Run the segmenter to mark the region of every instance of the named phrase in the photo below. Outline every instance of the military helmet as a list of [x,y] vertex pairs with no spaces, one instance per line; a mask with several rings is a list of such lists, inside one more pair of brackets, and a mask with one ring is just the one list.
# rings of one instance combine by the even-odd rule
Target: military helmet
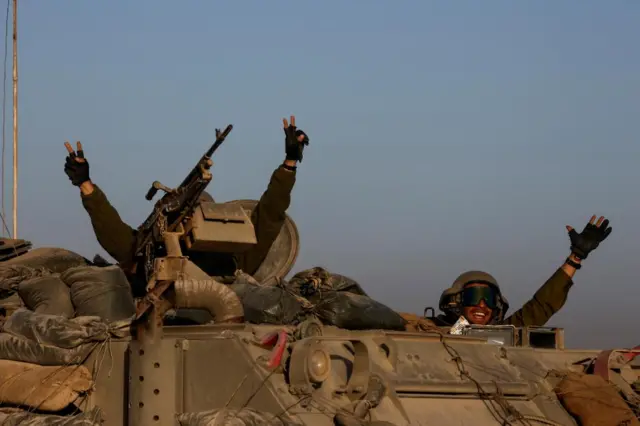
[[458,317],[462,315],[462,293],[466,285],[472,283],[479,283],[486,284],[494,288],[497,293],[498,305],[497,314],[492,318],[491,323],[498,323],[502,322],[510,304],[502,294],[496,279],[491,275],[482,271],[467,271],[458,276],[449,289],[444,290],[440,298],[439,305],[440,310],[448,314],[452,314]]

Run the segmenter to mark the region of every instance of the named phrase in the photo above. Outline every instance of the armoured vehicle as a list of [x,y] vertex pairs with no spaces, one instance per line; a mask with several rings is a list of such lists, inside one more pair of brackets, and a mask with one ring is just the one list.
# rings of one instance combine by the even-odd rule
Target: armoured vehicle
[[[108,341],[108,351],[94,351],[84,364],[93,371],[94,385],[82,409],[100,408],[106,426],[289,424],[302,425],[481,425],[500,424],[589,425],[589,419],[576,419],[576,397],[614,420],[621,410],[637,417],[640,404],[640,348],[603,351],[565,348],[563,329],[542,327],[468,326],[457,336],[435,326],[416,331],[365,330],[349,331],[321,322],[314,314],[290,324],[258,324],[246,322],[247,305],[229,286],[203,272],[187,257],[185,250],[208,252],[238,252],[257,243],[250,215],[257,201],[245,200],[217,203],[202,195],[210,176],[210,150],[176,191],[155,182],[148,200],[158,188],[168,191],[140,229],[138,253],[148,253],[141,259],[148,277],[147,295],[139,301],[130,334]],[[283,280],[293,266],[298,255],[299,237],[294,221],[289,216],[258,271],[254,275],[258,287],[283,286]],[[24,244],[14,243],[14,256],[26,256]],[[571,388],[570,377],[598,379],[594,381],[580,380]],[[148,244],[163,250],[144,251]],[[228,420],[233,413],[240,418]]]
[[[634,350],[609,350],[565,349],[563,330],[554,328],[468,327],[462,335],[448,335],[444,329],[419,332],[373,330],[349,331],[326,325],[312,318],[294,326],[235,323],[191,325],[164,325],[154,339],[127,337],[110,341],[108,351],[95,352],[86,362],[87,367],[97,365],[94,389],[82,410],[100,406],[105,426],[134,426],[188,424],[294,424],[305,425],[362,424],[425,425],[509,424],[574,425],[579,424],[569,413],[554,390],[564,372],[585,371],[610,381],[622,392],[630,405],[637,404],[640,364]],[[265,285],[273,285],[288,273],[297,256],[299,239],[295,223],[289,217],[257,277]],[[205,414],[197,423],[198,414],[220,409],[250,411],[253,421],[207,423]],[[221,305],[210,305],[211,295],[203,294],[201,309],[219,310]],[[243,200],[235,203],[250,211],[256,201]]]
[[[273,325],[238,322],[160,326],[152,333],[128,336],[110,341],[108,351],[97,351],[84,363],[95,370],[95,386],[82,409],[101,408],[105,426],[134,426],[192,424],[295,424],[304,425],[363,424],[428,425],[506,424],[577,425],[577,420],[568,412],[555,389],[564,373],[585,371],[613,383],[631,406],[639,407],[638,385],[640,374],[639,350],[609,350],[565,349],[563,329],[536,327],[518,329],[510,326],[466,327],[462,335],[450,335],[445,328],[413,332],[374,330],[350,331],[323,324],[312,316],[297,325]],[[238,316],[236,298],[217,287],[187,288],[189,284],[203,281],[182,279],[175,288],[175,299],[192,308],[165,313],[164,324],[175,323],[175,317],[192,318],[198,310],[215,318],[230,318]],[[276,285],[291,269],[298,254],[299,236],[294,222],[288,218],[256,277],[265,286]],[[241,200],[218,206],[207,205],[216,227],[225,226],[236,227],[235,242],[252,233],[247,216],[257,201]],[[244,412],[246,421],[206,423],[212,410]]]
[[[555,425],[577,425],[554,390],[566,372],[587,372],[613,383],[632,406],[638,407],[639,397],[637,393],[640,374],[639,350],[570,350],[565,348],[563,329],[536,327],[518,329],[510,326],[466,327],[462,335],[448,335],[446,329],[412,332],[373,330],[349,331],[326,325],[311,317],[296,326],[237,323],[164,326],[155,333],[111,342],[111,358],[99,371],[90,403],[103,409],[107,426],[126,425],[144,426],[177,424],[176,416],[182,413],[199,413],[222,409],[231,410],[253,409],[261,416],[256,424],[298,424],[303,425],[366,424],[377,420],[396,425],[538,424]],[[297,257],[299,238],[295,223],[289,218],[256,277],[265,285],[274,285],[288,273]],[[231,295],[217,289],[187,289],[188,279],[176,287],[176,300],[196,300],[216,318],[229,318],[241,315]],[[252,233],[247,218],[238,210],[225,210],[238,219],[234,222],[217,217],[217,226],[235,226],[235,242]],[[256,201],[233,201],[249,213]],[[206,232],[199,236],[206,241]]]

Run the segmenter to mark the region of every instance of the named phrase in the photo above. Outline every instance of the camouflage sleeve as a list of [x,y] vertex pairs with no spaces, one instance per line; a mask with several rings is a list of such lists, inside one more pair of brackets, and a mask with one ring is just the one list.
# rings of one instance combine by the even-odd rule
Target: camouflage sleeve
[[562,268],[559,268],[543,285],[527,303],[519,310],[506,319],[503,324],[513,325],[517,327],[532,326],[544,326],[552,316],[560,310],[566,302],[569,291],[573,284],[572,280]]
[[124,262],[132,259],[135,240],[136,231],[123,221],[116,210],[110,203],[104,193],[98,186],[94,184],[94,189],[92,193],[88,195],[81,194],[82,203],[89,216],[96,236],[99,243],[104,250],[118,262]]
[[296,180],[296,172],[287,170],[280,166],[273,172],[269,184],[252,213],[251,219],[256,231],[257,245],[246,252],[238,256],[238,267],[248,274],[254,274],[268,253],[273,243],[279,234],[286,219],[285,213],[291,203],[291,193]]

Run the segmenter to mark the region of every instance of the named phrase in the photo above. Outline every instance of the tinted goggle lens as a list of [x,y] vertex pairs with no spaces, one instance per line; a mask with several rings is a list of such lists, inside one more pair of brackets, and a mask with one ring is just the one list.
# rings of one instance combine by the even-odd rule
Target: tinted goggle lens
[[497,306],[497,296],[495,291],[490,287],[468,287],[463,290],[462,296],[462,302],[463,306],[474,306],[479,305],[482,300],[484,300],[486,305],[491,309],[495,309]]

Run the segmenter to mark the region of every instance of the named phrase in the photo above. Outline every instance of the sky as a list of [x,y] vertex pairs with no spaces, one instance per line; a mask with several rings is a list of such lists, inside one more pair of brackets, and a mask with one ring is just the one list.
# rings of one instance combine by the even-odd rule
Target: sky
[[[441,292],[466,270],[479,269],[494,274],[514,310],[527,301],[570,253],[565,224],[581,230],[593,213],[610,219],[613,232],[583,264],[564,308],[547,325],[565,327],[568,347],[628,347],[640,344],[634,317],[640,297],[638,277],[640,148],[637,138],[640,109],[639,1],[435,1],[329,0],[312,2],[116,0],[106,1],[19,1],[19,168],[18,235],[41,247],[65,247],[89,258],[104,253],[97,242],[77,190],[64,174],[65,140],[82,140],[94,183],[100,185],[126,222],[137,227],[153,208],[143,197],[153,180],[176,186],[215,138],[215,129],[234,124],[234,130],[216,154],[211,192],[218,201],[261,197],[272,172],[284,159],[282,118],[293,114],[312,140],[300,165],[289,213],[299,228],[302,246],[292,273],[317,265],[354,278],[376,299],[399,311],[422,313],[425,306],[436,306]],[[11,228],[11,62],[8,58],[5,178],[5,212]]]

